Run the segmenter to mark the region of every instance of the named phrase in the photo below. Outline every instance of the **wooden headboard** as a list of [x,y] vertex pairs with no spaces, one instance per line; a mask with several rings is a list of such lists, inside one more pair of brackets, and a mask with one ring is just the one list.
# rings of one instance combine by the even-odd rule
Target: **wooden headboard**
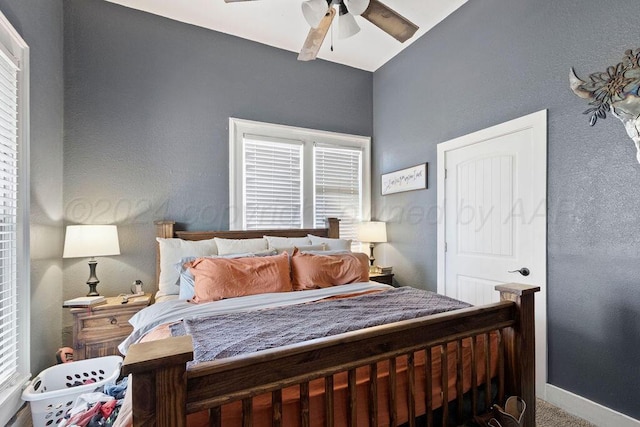
[[[216,237],[220,238],[235,239],[261,238],[266,235],[271,236],[294,237],[305,237],[310,234],[322,237],[335,238],[339,238],[339,218],[327,218],[326,222],[327,226],[323,228],[291,229],[260,230],[208,231],[179,231],[175,230],[175,221],[169,220],[163,220],[155,221],[156,231],[156,237],[165,238],[179,238],[185,240],[201,240],[210,239]],[[156,285],[158,282],[160,271],[160,258],[159,245],[156,245]]]

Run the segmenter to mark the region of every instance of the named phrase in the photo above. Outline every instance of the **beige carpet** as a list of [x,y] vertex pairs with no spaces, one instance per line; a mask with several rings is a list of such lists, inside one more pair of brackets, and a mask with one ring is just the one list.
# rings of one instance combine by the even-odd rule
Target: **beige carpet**
[[572,415],[559,408],[539,399],[537,400],[536,421],[536,427],[595,427],[595,425]]

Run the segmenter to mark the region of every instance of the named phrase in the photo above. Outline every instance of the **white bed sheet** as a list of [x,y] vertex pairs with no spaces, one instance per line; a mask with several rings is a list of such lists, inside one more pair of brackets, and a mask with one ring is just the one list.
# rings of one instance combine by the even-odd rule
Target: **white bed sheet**
[[371,290],[389,289],[391,286],[375,282],[363,282],[313,290],[262,294],[226,299],[209,303],[193,304],[183,300],[172,299],[164,302],[158,302],[141,310],[128,321],[135,330],[117,347],[124,356],[130,345],[136,343],[146,334],[154,328],[162,324],[180,321],[186,318],[194,318],[226,313],[247,311],[291,305],[316,301],[329,297]]

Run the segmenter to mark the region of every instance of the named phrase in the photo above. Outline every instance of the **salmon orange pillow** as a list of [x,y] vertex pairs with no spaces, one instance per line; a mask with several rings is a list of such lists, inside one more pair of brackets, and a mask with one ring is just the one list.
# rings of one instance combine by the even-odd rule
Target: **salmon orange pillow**
[[291,258],[292,284],[294,290],[301,290],[323,288],[350,283],[365,282],[369,281],[369,259],[364,253],[348,253],[329,255],[311,254],[294,251]]
[[284,253],[279,255],[272,256],[230,259],[216,258],[199,258],[186,265],[195,278],[195,295],[191,301],[197,303],[215,301],[227,298],[274,292],[286,292],[292,290],[289,265],[289,256]]

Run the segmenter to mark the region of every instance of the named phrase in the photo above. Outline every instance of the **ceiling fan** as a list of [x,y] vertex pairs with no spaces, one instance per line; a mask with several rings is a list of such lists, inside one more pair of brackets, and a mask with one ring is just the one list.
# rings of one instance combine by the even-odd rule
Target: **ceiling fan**
[[[303,15],[311,27],[307,37],[298,56],[298,60],[303,61],[314,60],[317,55],[336,14],[336,9],[332,6],[337,6],[339,16],[338,27],[338,38],[347,38],[357,33],[360,29],[354,18],[355,15],[360,15],[399,41],[404,42],[413,36],[419,27],[382,3],[378,0],[307,0],[302,3],[302,11]],[[247,0],[224,0],[228,3]]]

